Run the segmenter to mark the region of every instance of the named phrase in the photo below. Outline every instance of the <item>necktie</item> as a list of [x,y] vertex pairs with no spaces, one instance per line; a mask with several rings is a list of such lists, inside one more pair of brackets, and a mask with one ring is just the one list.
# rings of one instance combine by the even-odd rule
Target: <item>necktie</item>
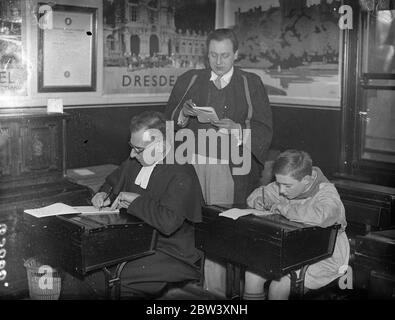
[[221,76],[218,76],[214,81],[214,85],[218,88],[216,89],[220,89],[222,88],[221,83]]

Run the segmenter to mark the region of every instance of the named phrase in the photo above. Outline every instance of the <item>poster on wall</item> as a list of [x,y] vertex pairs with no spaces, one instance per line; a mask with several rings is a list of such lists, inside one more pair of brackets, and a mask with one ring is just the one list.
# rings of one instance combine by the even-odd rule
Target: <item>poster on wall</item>
[[184,1],[180,0],[103,0],[104,32],[104,94],[165,94],[170,92],[178,76],[192,68],[205,68],[206,50],[206,38],[208,33],[215,28],[215,0]]
[[22,5],[21,0],[0,0],[0,96],[19,96],[27,94],[27,81],[26,62],[23,55],[22,22]]
[[267,88],[271,102],[292,104],[315,105],[334,107],[340,107],[339,45],[340,29],[338,25],[340,0],[217,0],[221,4],[223,14],[219,19],[222,24],[216,26],[233,28],[239,39],[239,58],[236,64],[247,71],[252,71],[258,74]]

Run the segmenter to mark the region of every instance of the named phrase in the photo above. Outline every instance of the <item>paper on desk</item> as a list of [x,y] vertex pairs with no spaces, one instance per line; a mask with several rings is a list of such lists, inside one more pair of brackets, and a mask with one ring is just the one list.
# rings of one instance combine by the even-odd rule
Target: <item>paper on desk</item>
[[78,206],[73,208],[83,215],[91,215],[110,214],[117,214],[119,213],[119,209],[117,210],[111,210],[110,207],[105,207],[100,209],[96,208],[93,206]]
[[67,214],[81,214],[88,215],[109,214],[115,214],[119,213],[119,210],[110,210],[110,207],[106,207],[104,208],[98,209],[93,206],[80,206],[72,207],[68,205],[61,203],[56,203],[45,207],[34,209],[28,209],[23,211],[27,213],[34,216],[38,218],[52,216]]
[[23,211],[28,214],[29,214],[38,218],[67,214],[78,214],[79,212],[72,207],[68,205],[61,203],[54,203],[54,204],[44,207],[33,209],[28,209]]
[[243,209],[233,208],[228,210],[227,210],[219,214],[219,216],[222,216],[230,218],[235,220],[242,216],[248,215],[251,214],[258,216],[265,216],[270,215],[273,213],[269,211],[264,211],[250,208],[246,209]]
[[79,175],[84,176],[90,175],[94,175],[95,173],[88,169],[83,168],[81,169],[73,169],[74,172]]

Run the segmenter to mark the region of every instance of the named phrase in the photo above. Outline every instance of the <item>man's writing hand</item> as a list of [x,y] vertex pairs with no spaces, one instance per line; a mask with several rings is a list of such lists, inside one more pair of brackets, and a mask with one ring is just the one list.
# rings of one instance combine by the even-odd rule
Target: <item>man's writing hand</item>
[[128,208],[133,201],[138,197],[140,196],[139,194],[130,192],[121,192],[114,201],[112,205],[111,206],[111,210],[116,210],[122,208]]
[[192,100],[188,100],[184,103],[181,113],[182,111],[183,115],[187,117],[192,116],[196,116],[197,114],[195,110],[193,108],[194,104],[193,104]]
[[104,207],[109,206],[111,202],[110,199],[106,199],[107,197],[107,193],[105,192],[97,192],[91,200],[92,203],[95,208],[100,208]]

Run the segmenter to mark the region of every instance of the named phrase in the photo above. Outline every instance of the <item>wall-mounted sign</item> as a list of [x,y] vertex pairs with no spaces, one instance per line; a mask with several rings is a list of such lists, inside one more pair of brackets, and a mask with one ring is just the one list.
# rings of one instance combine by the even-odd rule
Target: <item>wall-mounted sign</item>
[[48,28],[39,25],[38,84],[38,92],[63,92],[86,91],[96,91],[96,33],[97,9],[93,8],[54,5],[51,10],[51,14],[47,16],[52,20]]

